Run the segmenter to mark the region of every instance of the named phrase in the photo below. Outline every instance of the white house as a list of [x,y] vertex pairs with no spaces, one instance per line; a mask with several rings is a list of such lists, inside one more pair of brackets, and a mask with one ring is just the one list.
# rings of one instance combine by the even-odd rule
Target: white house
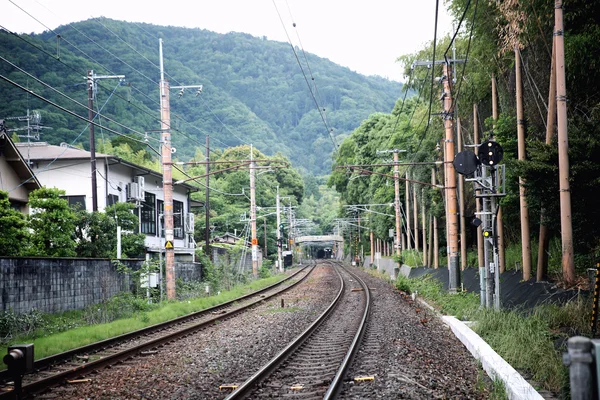
[[[106,206],[119,202],[130,202],[136,204],[136,212],[139,218],[139,232],[146,234],[147,251],[157,253],[164,248],[163,220],[164,200],[162,177],[160,173],[131,163],[116,156],[96,153],[96,185],[98,210],[103,211]],[[78,205],[92,212],[92,186],[90,152],[64,144],[57,146],[42,142],[15,144],[24,159],[28,160],[32,170],[42,186],[58,188],[66,192],[65,198],[73,205]],[[191,211],[192,201],[189,194],[196,188],[187,184],[173,185],[174,236],[175,257],[182,262],[192,260],[195,246],[193,237],[194,225],[194,216]]]
[[33,190],[37,189],[41,187],[40,183],[19,152],[9,136],[5,131],[2,121],[0,119],[0,189],[8,192],[8,196],[12,207],[24,213],[28,213],[29,193]]

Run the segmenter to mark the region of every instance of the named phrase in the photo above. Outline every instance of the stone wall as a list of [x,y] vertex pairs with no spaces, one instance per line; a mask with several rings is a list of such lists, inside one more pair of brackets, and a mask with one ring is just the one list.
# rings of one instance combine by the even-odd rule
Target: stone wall
[[[116,266],[109,259],[61,258],[0,258],[0,312],[11,310],[17,313],[25,313],[34,309],[48,313],[52,313],[85,308],[90,305],[100,303],[119,293],[134,291],[136,283],[127,274],[119,273]],[[186,281],[201,281],[202,269],[200,263],[175,263],[175,277]],[[138,271],[144,260],[120,260],[130,269]]]

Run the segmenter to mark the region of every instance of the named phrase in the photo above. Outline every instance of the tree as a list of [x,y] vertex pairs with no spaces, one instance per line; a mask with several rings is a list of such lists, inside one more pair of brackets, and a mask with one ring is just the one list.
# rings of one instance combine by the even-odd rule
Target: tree
[[105,208],[105,212],[100,212],[90,213],[84,210],[81,211],[77,214],[78,218],[76,225],[75,232],[77,239],[77,246],[76,251],[78,256],[83,257],[106,258],[114,258],[117,254],[117,220],[120,225],[122,230],[121,240],[122,246],[122,256],[127,257],[137,257],[144,253],[144,245],[145,235],[140,233],[134,233],[138,224],[138,217],[131,212],[135,207],[132,203],[117,203],[111,206]]
[[30,193],[29,199],[32,212],[29,218],[29,222],[33,232],[31,239],[31,255],[39,256],[60,257],[71,257],[76,256],[75,227],[76,218],[75,213],[70,207],[67,200],[60,198],[65,192],[55,188],[49,188],[43,187]]
[[12,208],[8,198],[8,192],[0,190],[0,256],[19,256],[26,253],[28,249],[30,241],[30,236],[27,227],[27,221],[24,215],[20,212]]

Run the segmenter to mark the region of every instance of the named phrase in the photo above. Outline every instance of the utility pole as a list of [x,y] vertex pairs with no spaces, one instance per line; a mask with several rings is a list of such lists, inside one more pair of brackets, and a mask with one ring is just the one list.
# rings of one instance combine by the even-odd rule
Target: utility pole
[[169,83],[164,78],[164,69],[162,47],[162,39],[159,39],[160,72],[161,76],[160,85],[161,130],[161,154],[163,173],[164,216],[165,230],[165,260],[166,282],[167,300],[174,300],[176,297],[175,274],[174,261],[174,248],[173,243],[174,237],[173,196],[172,169],[170,123],[170,114]]
[[[525,183],[523,179],[519,176],[520,211],[521,233],[522,258],[523,276],[523,281],[528,281],[531,276],[531,254],[530,235],[528,210],[526,194]],[[525,160],[526,156],[525,143],[525,122],[523,108],[522,78],[521,69],[521,58],[518,46],[515,50],[516,93],[517,117],[518,149],[518,160]]]
[[264,257],[267,257],[267,232],[266,217],[263,217],[263,221],[264,239]]
[[209,194],[210,190],[209,186],[210,182],[210,166],[209,137],[207,134],[206,139],[206,176],[205,203],[205,253],[209,260],[212,260],[212,256],[210,248],[210,211]]
[[[412,188],[413,186],[413,211],[414,233],[414,239],[415,251],[417,255],[419,252],[419,243],[418,220],[418,212],[417,193],[417,189],[416,184],[413,183]],[[414,174],[413,177],[414,179]]]
[[123,75],[114,75],[110,76],[104,75],[100,76],[94,74],[93,70],[88,70],[87,76],[88,102],[89,135],[90,137],[90,157],[91,173],[92,195],[92,212],[98,212],[98,200],[97,187],[96,168],[95,143],[95,134],[94,125],[92,122],[96,117],[94,109],[94,100],[96,92],[96,81],[100,79],[117,79],[122,80],[126,77]]
[[402,234],[401,229],[400,204],[399,191],[399,172],[398,161],[399,163],[398,149],[393,152],[394,156],[394,174],[395,196],[394,204],[395,212],[396,238],[395,249],[396,247],[396,253],[400,258],[401,254],[401,238]]
[[564,52],[563,0],[555,0],[555,29],[554,33],[556,50],[556,76],[557,82],[556,87],[558,142],[559,170],[560,203],[561,213],[562,264],[563,278],[570,284],[574,282],[575,278],[572,227],[571,202],[569,179],[569,166],[567,121],[566,86]]
[[160,86],[161,131],[161,157],[163,173],[164,215],[165,233],[165,265],[166,277],[167,299],[173,301],[176,297],[175,272],[174,243],[174,226],[173,203],[172,157],[172,152],[170,126],[170,100],[169,91],[171,88],[176,89],[180,89],[179,98],[183,95],[185,88],[193,88],[198,89],[196,96],[202,91],[202,85],[188,86],[176,86],[170,87],[169,82],[165,80],[164,75],[163,53],[162,46],[162,39],[159,39]]
[[444,121],[446,134],[445,147],[445,172],[447,184],[445,188],[447,205],[448,229],[449,231],[447,235],[448,239],[449,275],[449,292],[455,293],[460,284],[460,271],[458,267],[458,224],[457,207],[456,184],[456,176],[454,167],[452,163],[454,156],[453,104],[451,89],[452,80],[451,77],[451,71],[447,63],[443,65],[445,78],[443,79],[444,89]]
[[249,168],[250,174],[250,186],[251,216],[251,235],[252,257],[252,269],[254,278],[258,278],[258,241],[256,231],[256,205],[255,182],[255,165],[253,157],[253,147],[251,144],[250,151],[250,164]]
[[[505,249],[504,240],[503,217],[503,213],[502,208],[500,205],[498,209],[497,220],[497,233],[498,249],[500,269],[500,273],[503,273],[505,270]],[[491,82],[492,88],[492,107],[493,129],[495,129],[498,118],[498,111],[497,94],[495,74],[492,74]]]
[[422,233],[423,255],[423,265],[428,267],[428,253],[426,237],[427,237],[426,220],[425,200],[424,187],[421,190],[421,195],[422,205],[421,209],[422,229]]

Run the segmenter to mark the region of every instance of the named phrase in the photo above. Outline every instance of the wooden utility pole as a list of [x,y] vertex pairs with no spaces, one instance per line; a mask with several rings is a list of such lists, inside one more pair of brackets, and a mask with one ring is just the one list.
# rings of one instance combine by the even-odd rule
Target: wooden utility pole
[[[465,201],[464,178],[462,174],[458,174],[459,210],[460,234],[460,248],[461,270],[464,271],[467,266],[467,246],[466,233],[465,210]],[[463,144],[462,140],[460,118],[457,117],[457,151],[459,152],[463,151]]]
[[[556,66],[554,38],[553,40],[552,49],[551,72],[550,76],[549,93],[547,118],[546,135],[545,144],[550,145],[555,134],[556,112]],[[545,210],[542,206],[540,213],[540,222],[539,241],[536,279],[538,282],[545,280],[547,274],[548,260],[548,255],[547,251],[549,242],[548,228],[545,223]]]
[[434,256],[433,251],[433,219],[432,214],[429,214],[429,224],[428,243],[429,241],[428,248],[428,260],[429,262],[427,266],[432,267],[433,265],[433,260]]
[[458,223],[457,206],[456,183],[456,174],[452,162],[455,153],[454,144],[453,105],[451,89],[452,79],[452,73],[447,63],[444,66],[444,122],[446,135],[445,138],[445,164],[446,180],[447,184],[445,188],[446,197],[448,228],[447,236],[448,246],[449,270],[449,284],[448,289],[450,293],[455,292],[460,285],[460,271],[458,265],[459,250],[458,241]]
[[173,247],[174,233],[173,204],[173,193],[171,147],[170,122],[169,83],[164,78],[164,71],[162,51],[162,39],[159,39],[160,67],[161,78],[160,83],[161,130],[161,154],[163,174],[164,213],[165,235],[165,262],[166,278],[167,300],[175,300],[176,296],[175,274],[174,261],[174,245]]
[[374,233],[371,229],[369,234],[370,240],[370,261],[372,265],[374,262]]
[[399,160],[398,150],[395,150],[393,154],[394,154],[394,175],[395,197],[394,205],[395,209],[395,214],[396,236],[396,242],[395,246],[397,255],[401,257],[401,238],[402,234],[401,229],[400,204],[399,189],[399,168],[398,164]]
[[263,255],[266,259],[267,255],[267,232],[266,217],[263,217],[263,221],[264,237],[264,253]]
[[[523,179],[519,177],[520,211],[522,258],[523,280],[528,281],[531,276],[531,254],[530,235],[528,210],[526,192]],[[516,95],[517,115],[518,151],[518,160],[526,160],[525,137],[525,123],[523,107],[522,79],[521,68],[521,60],[520,51],[517,46],[515,50]]]
[[554,30],[556,53],[556,64],[557,96],[556,94],[557,108],[558,146],[559,166],[559,178],[561,221],[562,255],[562,261],[563,277],[567,283],[572,284],[575,280],[572,226],[571,201],[569,179],[569,166],[567,121],[566,86],[564,52],[563,0],[555,0],[555,32]]
[[[505,248],[504,241],[503,218],[503,213],[502,208],[500,205],[498,208],[497,218],[496,222],[497,226],[498,254],[500,267],[500,273],[503,273],[505,270]],[[492,109],[493,127],[495,130],[496,122],[498,119],[498,111],[497,94],[495,74],[492,74],[491,82],[492,86]]]
[[206,136],[206,175],[205,204],[205,225],[206,223],[205,232],[205,253],[209,260],[212,260],[212,255],[210,249],[210,214],[209,191],[210,178],[209,141],[209,136]]
[[[481,225],[477,227],[477,239],[478,261],[478,266],[480,272],[484,266],[484,254],[483,231]],[[478,114],[477,105],[473,104],[473,110],[474,136],[475,154],[478,155],[479,146],[480,142],[479,138],[478,121]],[[481,212],[481,200],[478,196],[481,192],[480,190],[476,190],[476,214]]]

